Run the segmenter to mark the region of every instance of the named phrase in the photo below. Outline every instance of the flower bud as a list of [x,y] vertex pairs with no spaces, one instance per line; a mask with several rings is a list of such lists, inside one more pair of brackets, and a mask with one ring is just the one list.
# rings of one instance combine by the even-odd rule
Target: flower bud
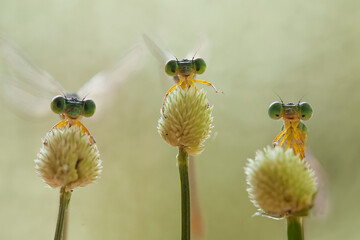
[[280,147],[268,147],[263,150],[257,152],[254,160],[249,159],[245,170],[249,187],[247,190],[250,198],[253,203],[260,211],[264,215],[276,218],[292,216],[307,216],[308,212],[313,206],[316,193],[316,185],[315,175],[306,161],[301,161],[299,157],[294,155],[292,148],[286,151]]
[[213,106],[210,107],[206,97],[206,94],[204,90],[198,91],[196,88],[192,87],[184,90],[178,88],[171,93],[167,98],[164,107],[164,111],[158,123],[158,131],[163,138],[169,145],[177,147],[183,147],[188,154],[194,155],[198,155],[205,149],[203,144],[208,137],[213,127],[212,124],[213,120],[212,113]]
[[67,126],[61,129],[55,128],[48,133],[46,141],[40,150],[35,161],[37,172],[49,186],[53,188],[62,187],[66,187],[66,191],[70,191],[77,187],[83,187],[97,180],[100,176],[102,169],[102,163],[99,152],[95,144],[90,144],[91,140],[89,135],[82,133],[80,128],[76,126],[69,127]]

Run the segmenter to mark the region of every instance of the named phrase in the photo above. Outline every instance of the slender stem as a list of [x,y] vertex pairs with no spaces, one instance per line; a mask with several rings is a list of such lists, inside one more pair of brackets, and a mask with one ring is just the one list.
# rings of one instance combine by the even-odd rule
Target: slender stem
[[179,147],[179,152],[177,156],[179,172],[180,174],[181,196],[181,202],[182,224],[182,235],[181,239],[184,240],[190,240],[190,189],[189,185],[188,166],[189,159],[188,154],[182,147]]
[[54,240],[62,240],[63,238],[64,221],[66,217],[67,210],[70,200],[71,196],[71,192],[67,192],[63,186],[60,190],[60,201],[59,210],[56,228]]
[[202,218],[202,214],[198,195],[197,186],[196,175],[194,157],[195,156],[189,155],[189,173],[190,191],[190,195],[191,217],[191,236],[193,236],[197,238],[203,238],[204,232],[204,228]]
[[68,229],[69,213],[69,206],[67,206],[65,217],[63,229],[63,236],[62,240],[67,240],[68,233]]
[[288,217],[287,220],[287,232],[288,240],[302,240],[304,239],[302,225],[302,218],[300,217]]

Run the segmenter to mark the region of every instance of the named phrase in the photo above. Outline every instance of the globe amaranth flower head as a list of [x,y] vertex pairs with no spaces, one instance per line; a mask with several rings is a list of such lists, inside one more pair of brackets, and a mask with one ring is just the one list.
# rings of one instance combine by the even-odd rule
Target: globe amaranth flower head
[[80,128],[76,126],[66,127],[61,129],[55,128],[47,135],[47,140],[42,147],[35,161],[37,172],[50,187],[54,188],[61,187],[65,187],[67,192],[77,187],[83,187],[97,180],[100,176],[102,169],[102,163],[99,152],[95,144],[90,144],[90,139],[89,135],[82,133]]
[[158,131],[165,141],[172,146],[183,147],[188,154],[194,155],[198,155],[205,149],[203,144],[211,132],[213,119],[212,112],[213,106],[210,107],[206,97],[206,94],[204,90],[198,91],[195,87],[191,87],[184,90],[180,88],[178,88],[167,97],[164,107],[164,111],[158,123]]
[[290,149],[286,151],[280,147],[268,147],[263,150],[257,152],[254,160],[249,159],[245,170],[247,178],[248,187],[247,191],[252,202],[259,210],[262,215],[277,218],[292,216],[307,216],[309,211],[313,206],[317,187],[314,173],[310,168],[306,161],[301,161],[299,157],[294,155],[293,151]]

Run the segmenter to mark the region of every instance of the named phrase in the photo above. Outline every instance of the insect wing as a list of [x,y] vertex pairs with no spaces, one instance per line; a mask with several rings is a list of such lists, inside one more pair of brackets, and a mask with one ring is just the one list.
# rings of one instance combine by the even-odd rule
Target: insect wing
[[329,194],[329,182],[327,174],[324,168],[320,162],[314,155],[309,148],[306,151],[306,160],[314,171],[316,176],[317,184],[317,192],[313,211],[314,211],[315,215],[320,216],[324,216],[324,217],[328,216],[329,210],[329,205],[331,204]]
[[[158,60],[159,64],[159,69],[158,69],[161,80],[162,89],[168,89],[170,85],[166,85],[166,82],[172,83],[169,80],[170,77],[166,74],[164,69],[165,65],[169,60],[176,59],[172,53],[164,47],[160,47],[160,45],[156,43],[155,42],[154,40],[147,35],[144,34],[143,36],[145,44],[153,56]],[[178,83],[178,79],[175,77],[171,77],[171,79],[173,79],[175,83]]]
[[24,113],[28,116],[43,116],[49,112],[49,105],[52,98],[60,92],[64,93],[64,90],[60,84],[47,73],[33,64],[16,48],[14,44],[0,36],[1,71],[0,80],[0,90],[4,99],[20,113]]
[[211,47],[210,41],[207,36],[203,36],[199,37],[194,46],[193,50],[188,53],[186,57],[186,59],[195,59],[200,57],[204,59],[207,63],[210,59],[210,45]]
[[167,61],[171,59],[175,59],[174,55],[168,50],[163,50],[167,48],[161,47],[154,41],[148,35],[144,34],[143,36],[144,40],[145,43],[151,53],[159,62],[162,66],[165,66],[165,64]]
[[[171,59],[176,59],[174,54],[173,54],[168,50],[163,50],[168,48],[166,48],[159,45],[147,35],[143,34],[144,41],[149,50],[155,58],[159,61],[160,65],[160,70],[162,78],[169,77],[165,74],[164,70],[164,67],[166,62]],[[192,51],[191,51],[187,54],[186,59],[190,59],[190,60],[194,58],[201,57],[207,60],[209,59],[209,56],[210,42],[207,37],[203,36],[199,38],[200,39],[196,42],[195,46]],[[179,80],[175,77],[173,79],[176,84]]]
[[120,84],[124,83],[134,73],[142,66],[143,60],[143,49],[139,46],[135,46],[124,56],[111,68],[105,71],[100,72],[88,81],[78,92],[78,97],[83,98],[88,97],[95,101],[97,112],[96,116],[100,116],[102,111],[112,104],[115,94],[116,90]]

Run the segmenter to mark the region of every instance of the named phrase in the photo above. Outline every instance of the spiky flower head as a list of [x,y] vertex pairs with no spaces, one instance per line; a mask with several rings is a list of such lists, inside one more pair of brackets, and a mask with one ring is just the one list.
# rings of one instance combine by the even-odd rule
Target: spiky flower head
[[165,141],[172,146],[179,147],[183,147],[188,154],[194,155],[198,155],[205,149],[203,144],[211,132],[213,119],[212,112],[213,106],[210,107],[206,97],[206,94],[204,90],[198,91],[195,87],[184,89],[178,88],[167,97],[164,107],[164,112],[158,122],[158,131]]
[[77,187],[83,187],[97,180],[100,176],[102,169],[102,163],[99,152],[95,144],[90,145],[90,139],[89,135],[82,133],[80,128],[76,126],[68,127],[67,126],[62,129],[54,128],[47,136],[46,141],[40,150],[35,161],[37,172],[50,187],[54,188],[61,187],[65,187],[67,192]]
[[314,173],[310,168],[306,161],[301,161],[299,157],[295,155],[291,149],[286,151],[280,147],[268,147],[263,150],[257,152],[254,160],[249,159],[245,170],[247,178],[248,187],[247,191],[252,202],[259,210],[261,214],[272,217],[277,218],[292,216],[307,216],[309,211],[313,206],[317,187]]

